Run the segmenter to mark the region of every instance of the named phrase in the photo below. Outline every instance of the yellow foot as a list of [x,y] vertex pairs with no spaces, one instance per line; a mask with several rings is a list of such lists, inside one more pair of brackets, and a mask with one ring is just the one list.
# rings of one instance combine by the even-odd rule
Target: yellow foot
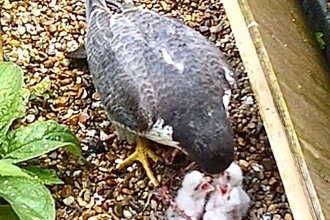
[[119,165],[118,169],[121,169],[131,164],[135,161],[140,161],[140,162],[145,170],[148,177],[151,181],[151,182],[154,186],[158,186],[158,182],[153,173],[151,169],[148,161],[148,157],[152,159],[155,163],[156,162],[162,159],[156,155],[148,146],[148,140],[144,138],[137,138],[136,143],[136,148],[134,153],[132,154],[121,163]]

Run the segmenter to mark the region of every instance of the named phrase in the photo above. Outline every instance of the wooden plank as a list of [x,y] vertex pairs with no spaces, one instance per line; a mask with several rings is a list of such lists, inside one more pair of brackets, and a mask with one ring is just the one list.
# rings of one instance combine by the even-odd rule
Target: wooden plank
[[330,124],[330,113],[329,109],[330,105],[329,101],[330,97],[330,79],[329,70],[321,53],[318,49],[313,34],[309,31],[304,19],[300,6],[296,0],[292,0],[283,2],[277,1],[266,2],[264,1],[248,0],[256,20],[259,24],[259,29],[261,36],[274,68],[283,94],[286,100],[297,135],[303,150],[304,157],[311,175],[314,186],[319,197],[323,212],[326,218],[330,220],[330,192],[329,188],[330,152],[329,142]]
[[254,19],[248,4],[247,0],[222,0],[236,40],[237,45],[250,80],[251,86],[256,98],[264,124],[272,149],[284,186],[293,215],[295,220],[310,219],[324,220],[324,216],[307,168],[301,148],[284,99],[273,68],[266,50],[264,46],[257,26],[247,27]]
[[257,23],[259,23],[258,29],[276,74],[282,92],[287,104],[303,153],[306,162],[324,214],[325,218],[330,220],[330,181],[329,183],[330,157],[329,137],[330,129],[330,72],[325,60],[321,52],[318,48],[314,35],[309,29],[299,1],[295,0],[283,1],[271,1],[247,0]]

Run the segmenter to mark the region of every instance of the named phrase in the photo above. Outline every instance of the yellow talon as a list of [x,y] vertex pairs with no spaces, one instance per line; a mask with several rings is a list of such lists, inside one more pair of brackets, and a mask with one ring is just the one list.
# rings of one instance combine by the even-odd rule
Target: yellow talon
[[136,148],[134,153],[132,154],[127,158],[119,165],[118,169],[121,169],[131,164],[135,161],[140,161],[140,162],[145,170],[148,177],[151,181],[154,186],[158,186],[158,184],[159,184],[152,171],[149,164],[148,157],[152,159],[155,163],[156,162],[162,159],[156,155],[148,146],[148,140],[145,138],[137,138],[136,141]]

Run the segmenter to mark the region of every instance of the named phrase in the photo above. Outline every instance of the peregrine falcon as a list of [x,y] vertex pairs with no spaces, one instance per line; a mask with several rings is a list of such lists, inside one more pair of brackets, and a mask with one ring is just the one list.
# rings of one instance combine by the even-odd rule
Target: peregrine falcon
[[[158,183],[149,165],[148,157],[156,162],[160,159],[148,146],[149,140],[178,149],[186,154],[199,165],[202,170],[210,174],[217,174],[223,171],[230,165],[234,158],[234,138],[226,110],[229,104],[231,89],[235,83],[232,72],[221,52],[201,34],[182,23],[172,18],[168,18],[150,10],[141,9],[130,4],[121,4],[112,0],[87,0],[86,7],[87,31],[86,49],[87,61],[94,85],[107,112],[109,119],[115,127],[118,138],[136,144],[135,152],[126,159],[119,166],[119,170],[129,165],[136,160],[140,161],[152,183],[157,187]],[[115,13],[110,8],[116,9]]]

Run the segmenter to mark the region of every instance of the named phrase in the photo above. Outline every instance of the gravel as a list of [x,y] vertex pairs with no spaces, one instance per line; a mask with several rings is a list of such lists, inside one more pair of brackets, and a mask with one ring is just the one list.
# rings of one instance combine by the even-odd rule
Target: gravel
[[[86,161],[83,165],[62,149],[57,150],[41,157],[39,160],[45,168],[55,168],[65,184],[50,187],[57,206],[57,219],[81,219],[85,220],[116,219],[163,219],[163,213],[167,206],[161,202],[158,189],[152,188],[140,164],[135,164],[122,171],[117,171],[115,166],[133,151],[133,146],[117,141],[103,108],[93,87],[86,67],[75,69],[65,56],[67,52],[75,50],[84,41],[86,24],[83,0],[74,0],[12,1],[4,0],[1,16],[1,21],[5,53],[8,59],[15,62],[24,69],[26,85],[31,89],[48,75],[51,83],[50,98],[38,96],[29,103],[29,108],[23,122],[31,123],[37,120],[53,119],[70,126],[82,143]],[[233,93],[229,112],[233,123],[236,145],[236,158],[245,173],[244,184],[253,201],[252,207],[246,219],[279,220],[288,220],[293,219],[260,116],[238,50],[222,5],[219,1],[211,0],[166,0],[162,1],[150,0],[142,0],[136,3],[142,7],[154,10],[162,14],[184,20],[186,24],[202,33],[220,48],[236,70],[238,81],[238,88]],[[153,170],[161,182],[188,163],[183,156],[179,156],[171,166],[163,163],[153,164]],[[174,192],[180,183],[179,177],[171,186]]]

